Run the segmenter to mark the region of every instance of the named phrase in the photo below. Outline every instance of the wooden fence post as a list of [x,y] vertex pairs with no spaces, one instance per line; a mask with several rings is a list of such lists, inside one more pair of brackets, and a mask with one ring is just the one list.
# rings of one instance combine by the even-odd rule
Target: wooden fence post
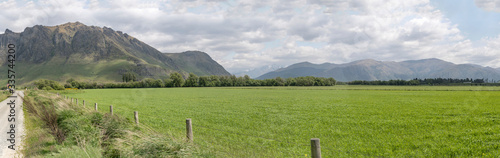
[[85,100],[83,100],[83,107],[85,107]]
[[110,105],[110,114],[113,115],[113,107],[114,106]]
[[189,118],[187,119],[186,120],[186,125],[187,135],[187,139],[189,142],[193,142],[193,137],[192,126],[192,122],[190,118]]
[[98,111],[98,105],[99,104],[95,103],[95,111]]
[[312,158],[321,158],[321,152],[320,143],[320,139],[318,138],[312,138],[311,141],[311,152],[312,152],[311,154]]
[[136,125],[140,124],[139,123],[138,111],[134,111],[134,116]]

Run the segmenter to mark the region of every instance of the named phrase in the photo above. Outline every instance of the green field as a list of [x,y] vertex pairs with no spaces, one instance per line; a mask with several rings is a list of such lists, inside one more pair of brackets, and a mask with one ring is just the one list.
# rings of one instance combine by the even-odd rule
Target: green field
[[310,157],[310,138],[321,138],[321,149],[323,157],[372,157],[376,156],[393,157],[500,157],[500,91],[500,87],[431,87],[419,86],[415,87],[387,86],[335,86],[337,87],[226,88],[169,88],[147,89],[107,89],[76,91],[66,91],[69,96],[84,99],[89,109],[97,101],[100,111],[109,112],[109,105],[113,105],[115,112],[133,121],[133,111],[139,111],[140,122],[148,125],[157,131],[180,138],[185,137],[185,119],[190,117],[193,121],[194,142],[201,148],[212,152],[218,157]]

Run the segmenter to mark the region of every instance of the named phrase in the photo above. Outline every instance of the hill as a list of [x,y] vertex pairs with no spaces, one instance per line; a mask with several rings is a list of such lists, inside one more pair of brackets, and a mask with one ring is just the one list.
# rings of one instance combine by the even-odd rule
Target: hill
[[[87,26],[78,22],[52,26],[44,26],[38,25],[31,27],[27,27],[22,33],[15,33],[7,29],[4,34],[0,34],[0,57],[5,59],[7,54],[7,45],[10,43],[16,45],[16,82],[21,83],[27,83],[40,78],[63,81],[69,78],[74,78],[87,81],[121,81],[121,75],[126,72],[131,72],[136,74],[142,78],[165,78],[172,72],[177,71],[183,74],[194,73],[198,75],[229,75],[229,73],[221,66],[210,58],[206,53],[198,52],[199,55],[193,56],[183,53],[166,55],[145,43],[125,33],[106,27]],[[6,60],[1,60],[0,63],[0,71],[7,71]],[[198,61],[204,64],[197,64]],[[0,81],[6,80],[2,78]]]
[[399,62],[387,61],[378,61],[370,59],[351,62],[352,63],[340,64],[327,63],[321,64],[315,64],[307,62],[298,63],[272,72],[267,73],[257,78],[258,79],[265,79],[279,77],[285,78],[303,76],[332,77],[339,81],[368,80],[366,81],[377,80],[385,80],[398,79],[407,80],[415,78],[481,78],[493,80],[500,80],[500,71],[489,67],[483,67],[478,65],[468,64],[456,64],[438,59],[432,58],[433,59],[413,60]]
[[174,60],[177,66],[181,69],[187,72],[193,73],[199,76],[214,75],[230,75],[230,73],[225,70],[222,66],[215,61],[207,54],[203,52],[197,51],[185,51],[187,52],[177,53],[164,53],[164,55]]

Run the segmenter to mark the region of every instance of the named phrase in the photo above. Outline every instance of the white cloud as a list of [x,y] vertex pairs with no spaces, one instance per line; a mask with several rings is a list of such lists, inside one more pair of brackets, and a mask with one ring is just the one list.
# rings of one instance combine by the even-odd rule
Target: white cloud
[[[475,63],[487,66],[500,66],[494,58],[499,59],[500,38],[486,38],[480,41],[484,46],[480,47],[475,46],[477,41],[470,41],[464,38],[457,26],[451,23],[442,13],[431,6],[429,0],[410,0],[406,1],[394,0],[279,0],[234,1],[218,0],[178,0],[160,1],[138,0],[114,1],[83,0],[77,1],[57,0],[21,1],[8,0],[0,3],[0,32],[7,28],[19,33],[26,28],[37,24],[54,25],[77,21],[88,25],[105,26],[128,33],[164,52],[179,52],[189,50],[198,50],[207,52],[217,61],[230,70],[236,71],[275,64],[286,65],[304,61],[318,63],[329,62],[342,63],[369,58],[380,60],[397,60],[395,61],[436,57],[458,63]],[[477,6],[490,10],[498,10],[498,1],[474,0]],[[311,45],[300,45],[305,42]]]
[[475,49],[471,51],[473,53],[467,54],[470,59],[469,60],[473,63],[478,63],[494,67],[500,67],[500,35],[496,36],[498,37],[492,38],[483,38],[481,43],[485,43],[485,45],[481,47]]
[[478,7],[483,9],[487,11],[491,11],[500,12],[500,1],[498,0],[474,0],[475,5]]

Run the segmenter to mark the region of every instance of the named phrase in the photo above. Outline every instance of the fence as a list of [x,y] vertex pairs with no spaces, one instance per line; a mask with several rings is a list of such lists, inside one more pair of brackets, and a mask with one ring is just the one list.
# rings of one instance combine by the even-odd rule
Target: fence
[[[318,138],[311,138],[310,141],[310,145],[300,145],[303,146],[310,146],[311,154],[310,156],[313,158],[321,158],[321,152],[320,139]],[[296,145],[295,143],[287,142],[280,141],[275,139],[258,136],[254,136],[252,135],[235,132],[218,129],[217,129],[195,124],[194,126],[197,127],[207,129],[229,133],[238,135],[251,137],[270,140],[278,142]],[[193,143],[194,142],[193,125],[193,121],[191,118],[187,118],[185,122],[186,128],[186,141]],[[134,116],[135,124],[139,126],[139,116],[138,111],[134,111]],[[61,96],[65,99],[71,99],[71,103],[75,102],[75,105],[79,106],[78,105],[78,99],[76,98],[71,98],[67,96]],[[113,115],[113,105],[110,105],[110,114]],[[94,106],[95,111],[98,111],[98,103],[95,103]],[[82,100],[82,106],[85,107],[85,100]],[[60,96],[58,92],[57,94],[59,96]]]

